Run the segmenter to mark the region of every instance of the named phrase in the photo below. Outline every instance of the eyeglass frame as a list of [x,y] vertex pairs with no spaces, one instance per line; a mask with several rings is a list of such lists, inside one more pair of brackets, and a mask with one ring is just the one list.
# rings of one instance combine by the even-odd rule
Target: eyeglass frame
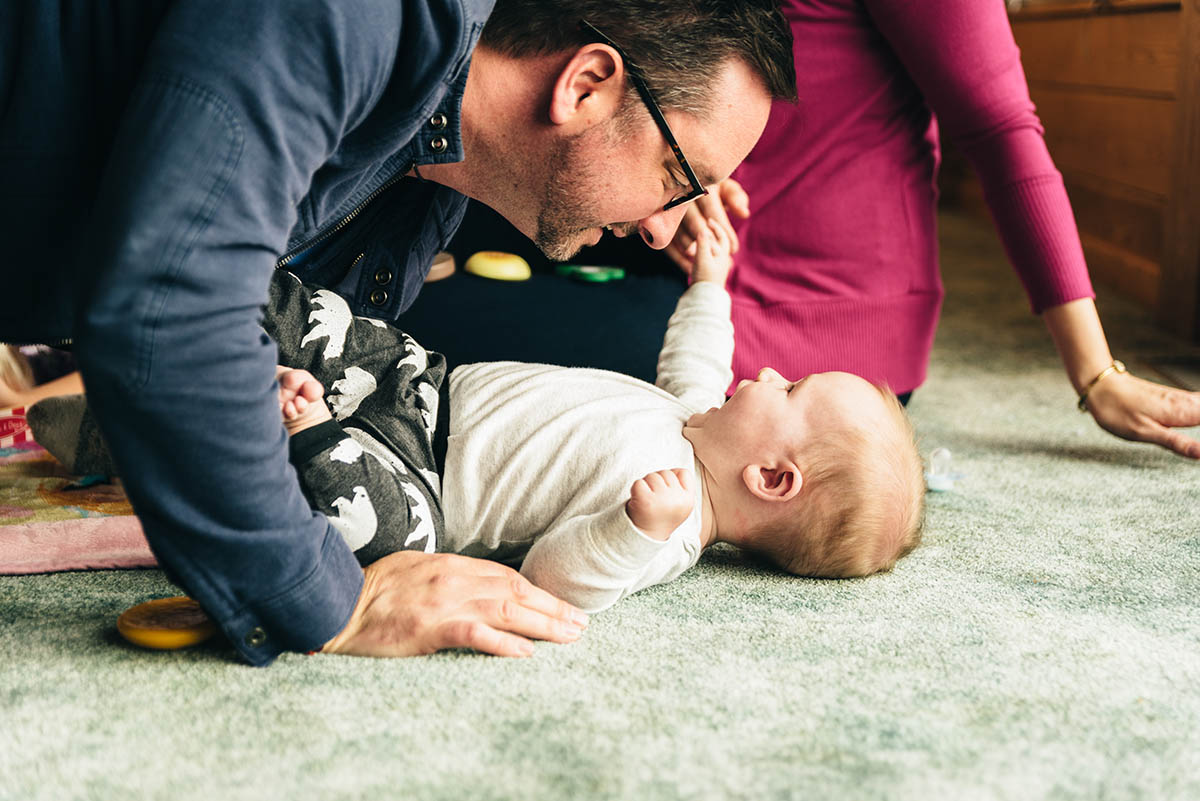
[[585,20],[580,20],[580,26],[585,31],[616,51],[624,63],[626,72],[692,187],[689,192],[668,202],[662,209],[665,211],[709,194],[709,190],[703,186],[684,155],[659,106],[651,92],[640,69],[631,61],[622,48],[594,26]]

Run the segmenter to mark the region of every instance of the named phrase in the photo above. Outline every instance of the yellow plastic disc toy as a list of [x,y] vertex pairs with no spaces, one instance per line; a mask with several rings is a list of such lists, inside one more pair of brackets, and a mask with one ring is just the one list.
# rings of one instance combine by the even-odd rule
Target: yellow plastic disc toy
[[497,251],[480,251],[469,257],[464,265],[466,271],[489,279],[508,281],[520,281],[529,279],[531,275],[531,268],[526,260],[514,254]]
[[195,645],[212,637],[218,631],[198,603],[190,598],[181,596],[148,601],[129,608],[118,617],[117,626],[119,633],[129,642],[142,647],[159,650],[173,650]]

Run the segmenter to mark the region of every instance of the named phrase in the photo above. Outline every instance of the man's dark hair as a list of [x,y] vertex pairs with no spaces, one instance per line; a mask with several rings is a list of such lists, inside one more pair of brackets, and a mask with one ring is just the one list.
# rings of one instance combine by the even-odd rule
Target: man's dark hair
[[776,0],[498,0],[481,36],[483,45],[511,57],[543,55],[581,46],[593,40],[578,24],[584,19],[617,44],[641,72],[662,107],[689,113],[703,113],[711,100],[711,87],[720,66],[733,57],[742,60],[758,75],[773,98],[795,102],[797,95],[791,31]]

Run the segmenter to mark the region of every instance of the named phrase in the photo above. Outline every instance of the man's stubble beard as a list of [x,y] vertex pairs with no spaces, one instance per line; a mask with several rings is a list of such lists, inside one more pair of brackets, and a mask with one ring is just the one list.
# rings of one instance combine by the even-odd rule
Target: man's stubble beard
[[550,260],[565,261],[575,256],[586,243],[580,242],[580,235],[589,228],[602,227],[603,223],[591,222],[583,225],[582,220],[586,220],[584,204],[580,196],[579,185],[589,183],[587,174],[579,169],[581,160],[576,157],[583,146],[578,137],[560,143],[551,157],[551,168],[539,208],[534,243]]
[[[551,260],[566,261],[578,254],[587,243],[580,240],[583,234],[591,229],[607,227],[612,221],[597,220],[594,212],[588,210],[585,198],[596,196],[603,169],[594,169],[594,158],[587,157],[587,152],[601,146],[606,150],[627,143],[638,131],[639,115],[646,114],[630,89],[614,117],[610,119],[603,130],[579,135],[559,142],[551,158],[552,167],[539,208],[534,243]],[[611,225],[624,237],[638,231],[638,222]],[[647,125],[653,124],[647,119],[642,121]]]

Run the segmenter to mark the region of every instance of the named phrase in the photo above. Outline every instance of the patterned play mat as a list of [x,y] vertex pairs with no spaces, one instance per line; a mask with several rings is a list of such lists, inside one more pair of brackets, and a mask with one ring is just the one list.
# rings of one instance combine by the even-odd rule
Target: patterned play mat
[[30,573],[80,569],[152,566],[156,563],[141,532],[140,525],[118,481],[102,476],[73,476],[33,440],[24,423],[24,409],[4,409],[0,411],[0,573]]

